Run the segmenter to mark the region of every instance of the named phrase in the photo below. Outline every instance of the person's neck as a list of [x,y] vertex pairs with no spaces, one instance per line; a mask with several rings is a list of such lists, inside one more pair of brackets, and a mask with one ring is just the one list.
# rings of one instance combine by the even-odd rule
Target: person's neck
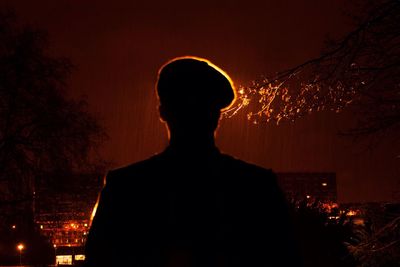
[[215,150],[216,148],[215,144],[214,133],[202,134],[172,133],[171,132],[169,143],[169,147],[180,150],[187,151],[191,151],[195,152],[198,151],[202,151]]

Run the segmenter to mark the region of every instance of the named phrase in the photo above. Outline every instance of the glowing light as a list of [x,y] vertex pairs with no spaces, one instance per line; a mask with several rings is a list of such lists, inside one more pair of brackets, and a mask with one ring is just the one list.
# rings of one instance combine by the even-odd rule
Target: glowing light
[[[89,224],[88,226],[90,227],[95,216],[98,206],[100,199],[100,194],[99,194],[96,202],[93,208],[90,218]],[[103,179],[103,189],[106,185],[106,183],[107,179],[106,181],[107,176],[104,176]],[[168,127],[167,128],[168,130]],[[169,131],[168,132],[169,134]]]
[[365,221],[364,223],[364,219],[360,218],[357,218],[353,220],[353,223],[356,225],[364,225]]
[[42,225],[40,225],[40,229],[43,229],[45,227]]
[[310,195],[306,195],[306,198],[309,199],[312,197]]
[[12,227],[12,229],[16,229],[16,225],[12,225],[11,229]]
[[361,83],[358,81],[356,76],[352,77],[353,84],[345,86],[340,80],[335,80],[327,86],[323,78],[318,76],[312,66],[306,66],[310,69],[306,69],[281,73],[271,78],[264,78],[253,81],[249,86],[239,86],[238,94],[235,104],[223,111],[222,118],[231,118],[240,111],[246,112],[247,118],[250,122],[267,122],[274,121],[278,124],[283,120],[293,121],[298,118],[311,113],[326,110],[330,110],[336,112],[340,112],[351,103],[359,89]]
[[349,216],[356,216],[358,213],[357,212],[353,210],[349,210],[346,215]]
[[324,182],[323,184],[322,182],[322,186],[326,187],[327,185],[328,184]]
[[72,255],[57,255],[56,258],[56,263],[57,267],[59,265],[72,265]]
[[21,252],[25,247],[22,243],[20,243],[17,245],[17,249]]
[[85,260],[85,255],[81,254],[76,254],[74,258],[75,258],[76,261],[81,261]]
[[338,209],[339,207],[337,203],[330,202],[332,203],[323,203],[322,206],[325,211],[329,213],[331,213],[334,209]]
[[92,222],[95,216],[97,209],[99,201],[99,199],[98,199],[95,204],[94,209],[93,207],[92,213],[90,219],[90,223]]

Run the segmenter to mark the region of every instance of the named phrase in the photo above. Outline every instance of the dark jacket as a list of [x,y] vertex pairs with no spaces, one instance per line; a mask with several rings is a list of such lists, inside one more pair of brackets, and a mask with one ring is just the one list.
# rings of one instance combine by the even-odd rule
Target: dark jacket
[[117,266],[299,266],[287,205],[272,171],[236,159],[220,153],[216,148],[199,153],[186,153],[169,148],[166,151],[149,159],[109,172],[106,178],[106,184],[101,193],[98,208],[91,227],[86,246],[86,267]]

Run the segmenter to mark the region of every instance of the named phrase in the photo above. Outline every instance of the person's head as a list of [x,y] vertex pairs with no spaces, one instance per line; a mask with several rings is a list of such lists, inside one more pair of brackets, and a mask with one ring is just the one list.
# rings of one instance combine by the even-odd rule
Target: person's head
[[195,57],[181,57],[172,60],[163,65],[159,71],[156,88],[160,106],[159,107],[161,119],[168,124],[169,129],[172,133],[180,131],[193,132],[199,133],[204,132],[214,132],[217,127],[221,111],[228,108],[233,102],[235,98],[235,92],[233,84],[228,75],[216,66],[207,60]]

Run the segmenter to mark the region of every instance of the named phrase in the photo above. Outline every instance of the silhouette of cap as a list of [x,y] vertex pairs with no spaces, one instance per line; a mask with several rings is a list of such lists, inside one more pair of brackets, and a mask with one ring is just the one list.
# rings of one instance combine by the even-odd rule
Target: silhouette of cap
[[161,104],[173,109],[196,109],[200,108],[204,109],[215,108],[222,110],[228,108],[233,102],[235,98],[235,92],[233,84],[231,80],[227,74],[208,60],[195,57],[181,57],[172,60],[163,65],[158,74],[157,89],[158,96]]

